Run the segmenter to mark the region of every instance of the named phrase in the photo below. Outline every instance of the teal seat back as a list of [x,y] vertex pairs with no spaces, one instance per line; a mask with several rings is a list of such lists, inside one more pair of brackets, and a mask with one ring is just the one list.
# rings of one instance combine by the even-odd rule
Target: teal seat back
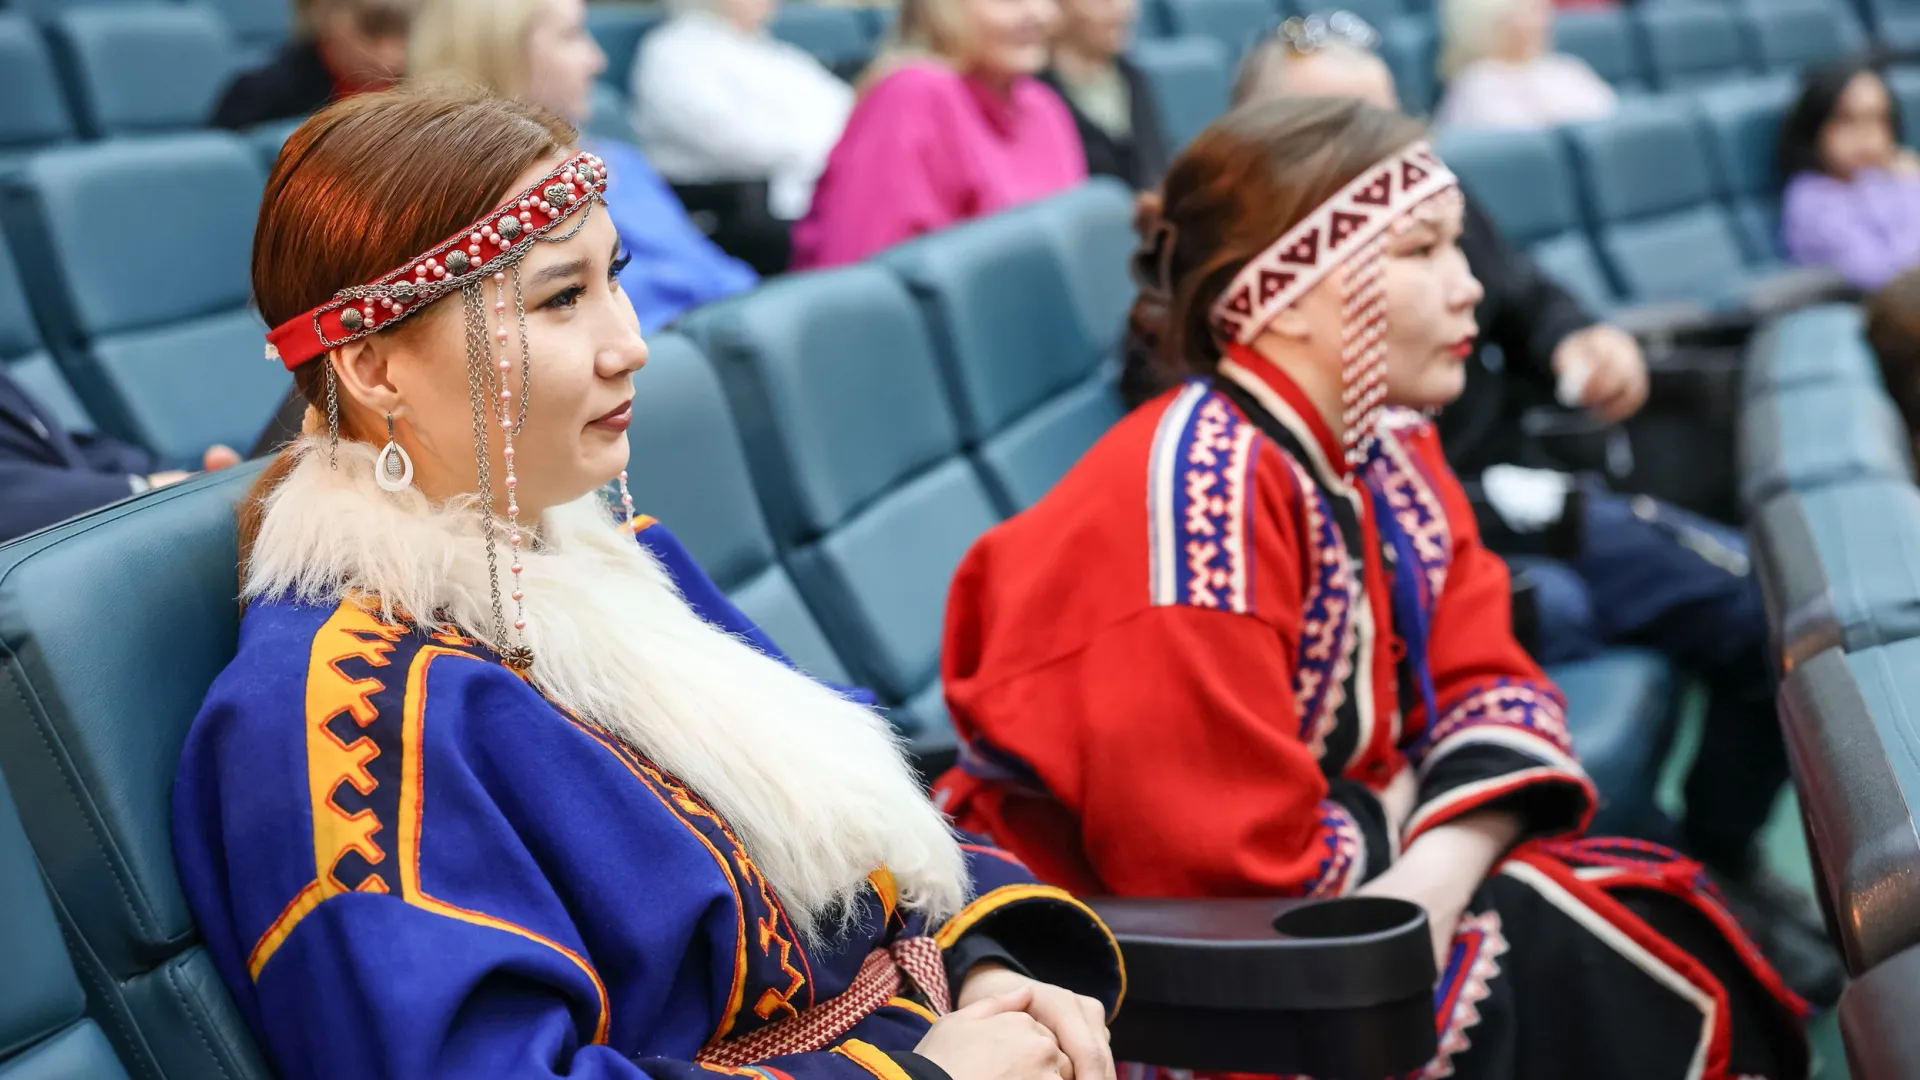
[[6,957],[6,993],[0,993],[0,1080],[125,1080],[125,1074],[96,1023],[84,1016],[86,1000],[66,950],[33,852],[24,834],[4,779],[0,779],[0,957]]
[[237,648],[238,616],[234,509],[259,467],[250,465],[190,481],[109,507],[0,548],[0,660],[7,684],[0,696],[0,763],[73,944],[93,1014],[134,1075],[169,1080],[250,1080],[270,1075],[200,940],[175,870],[170,833],[171,791],[182,743],[206,691]]
[[844,684],[850,678],[777,555],[721,384],[707,357],[685,336],[667,331],[649,339],[649,361],[635,377],[634,420],[628,434],[630,448],[629,487],[638,512],[657,518],[673,531],[715,583],[801,667],[818,678]]

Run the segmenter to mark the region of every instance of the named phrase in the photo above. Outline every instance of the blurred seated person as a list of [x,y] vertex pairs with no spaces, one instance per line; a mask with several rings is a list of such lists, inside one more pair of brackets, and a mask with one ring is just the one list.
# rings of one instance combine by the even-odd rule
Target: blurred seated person
[[[1578,512],[1579,553],[1565,559],[1546,555],[1537,523],[1489,532],[1487,542],[1534,580],[1539,618],[1539,661],[1554,664],[1591,657],[1614,645],[1635,644],[1660,650],[1711,688],[1703,746],[1686,786],[1686,815],[1673,840],[1721,874],[1744,918],[1794,987],[1823,1002],[1838,994],[1841,971],[1810,898],[1770,873],[1756,843],[1788,774],[1768,664],[1768,631],[1757,581],[1749,574],[1744,537],[1736,530],[1655,500],[1622,494],[1551,471],[1552,457],[1521,425],[1525,412],[1557,402],[1611,423],[1633,416],[1646,401],[1649,373],[1633,337],[1592,317],[1523,252],[1510,246],[1468,192],[1459,247],[1483,288],[1462,391],[1435,420],[1448,464],[1460,476],[1496,493],[1530,485],[1557,492],[1548,520]],[[1394,108],[1395,88],[1388,66],[1354,39],[1331,35],[1309,51],[1282,33],[1261,43],[1246,59],[1235,87],[1242,101],[1299,95],[1354,97],[1383,108]],[[1151,362],[1131,353],[1122,381],[1136,400],[1168,376],[1143,373]],[[1648,829],[1664,836],[1674,825],[1650,821]],[[1496,367],[1489,346],[1502,354]],[[1566,494],[1578,482],[1579,499]]]
[[[224,91],[209,122],[216,127],[238,130],[273,121],[304,117],[333,101],[357,93],[386,88],[405,71],[409,26],[420,0],[298,0],[296,7],[297,35],[264,65],[238,74]],[[264,4],[280,0],[252,0]]]
[[1056,0],[903,0],[897,27],[898,40],[863,78],[861,96],[815,192],[813,207],[795,229],[795,268],[823,267],[856,261],[901,241],[1073,187],[1087,177],[1086,158],[1070,111],[1055,92],[1035,77],[1045,68],[1059,16]]
[[1147,196],[1132,333],[1186,378],[1111,427],[1039,502],[986,532],[961,561],[949,602],[941,671],[962,754],[937,787],[961,828],[986,831],[1045,880],[1086,893],[1149,897],[1395,897],[1424,907],[1440,978],[1432,997],[1439,1055],[1416,1076],[1482,1080],[1593,1080],[1682,1075],[1806,1077],[1805,1004],[1783,986],[1722,906],[1698,865],[1652,844],[1582,837],[1598,799],[1567,731],[1564,699],[1511,635],[1507,568],[1480,543],[1466,497],[1422,414],[1460,393],[1481,291],[1456,243],[1462,222],[1458,189],[1414,120],[1346,98],[1280,98],[1238,107],[1203,132],[1168,168],[1158,222]]
[[[0,365],[0,543],[118,500],[188,478],[189,472],[165,469],[150,451],[99,433],[70,431]],[[229,467],[241,460],[235,451],[220,444],[206,450],[201,464],[208,470]]]
[[1439,14],[1441,43],[1440,70],[1446,89],[1435,115],[1436,126],[1468,128],[1544,128],[1611,115],[1619,103],[1616,93],[1583,59],[1552,51],[1553,8],[1549,0],[1441,0]]
[[1900,411],[1910,437],[1920,436],[1920,267],[1899,275],[1868,299],[1865,308],[1867,340],[1875,354],[1886,390]]
[[854,90],[803,49],[775,38],[767,29],[779,0],[669,0],[674,15],[643,38],[632,74],[633,128],[661,173],[674,185],[744,180],[767,180],[769,208],[775,217],[789,221],[803,217],[811,202],[815,183],[853,108]]
[[1079,131],[1089,174],[1116,177],[1139,191],[1156,188],[1168,162],[1168,151],[1151,85],[1144,73],[1125,56],[1138,14],[1137,0],[1060,0],[1062,23],[1053,48],[1051,66],[1040,76],[1065,99]]
[[309,405],[305,437],[266,466],[237,514],[244,611],[236,654],[211,687],[180,752],[171,831],[183,888],[218,974],[265,1054],[285,1078],[600,1080],[863,1080],[1113,1077],[1105,1023],[1124,979],[1117,945],[1091,910],[984,844],[962,841],[927,797],[883,717],[797,671],[703,573],[663,524],[635,514],[625,488],[635,378],[649,354],[617,273],[621,238],[599,205],[608,170],[552,112],[468,90],[411,87],[332,105],[294,132],[267,183],[253,261],[253,285],[272,345]]
[[1781,125],[1778,170],[1784,186],[1781,208],[1782,243],[1795,263],[1833,269],[1862,290],[1875,290],[1920,262],[1920,155],[1900,144],[1901,110],[1878,71],[1867,60],[1849,59],[1816,66],[1805,71],[1798,99]]
[[[464,78],[499,94],[538,105],[579,126],[592,113],[592,84],[606,65],[606,57],[586,28],[586,0],[425,0],[414,29],[410,61],[414,79]],[[585,138],[582,144],[605,160],[614,178],[605,200],[627,259],[620,279],[647,335],[659,330],[693,308],[751,289],[759,279],[750,267],[719,249],[689,218],[684,207],[637,147],[612,140]]]

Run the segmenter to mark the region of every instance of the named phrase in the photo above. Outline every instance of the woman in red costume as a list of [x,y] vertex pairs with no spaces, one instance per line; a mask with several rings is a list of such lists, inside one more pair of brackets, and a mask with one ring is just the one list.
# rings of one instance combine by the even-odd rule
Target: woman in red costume
[[1441,407],[1461,391],[1480,290],[1456,245],[1462,219],[1458,187],[1411,120],[1350,101],[1299,99],[1249,106],[1213,125],[1171,168],[1135,268],[1143,284],[1134,329],[1187,382],[1127,416],[1038,504],[984,536],[960,567],[950,603],[943,675],[965,750],[939,792],[962,826],[988,833],[1047,880],[1081,892],[1149,896],[1402,896],[1429,910],[1440,974],[1435,1001],[1441,1048],[1425,1077],[1804,1077],[1803,1003],[1785,988],[1718,902],[1699,865],[1642,842],[1580,839],[1596,796],[1567,738],[1562,697],[1512,637],[1506,568],[1478,540],[1471,511],[1421,410]]

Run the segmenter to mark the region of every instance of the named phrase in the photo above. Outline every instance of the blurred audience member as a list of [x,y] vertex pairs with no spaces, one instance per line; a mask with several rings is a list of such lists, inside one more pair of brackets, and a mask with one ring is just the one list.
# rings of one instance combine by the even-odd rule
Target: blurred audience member
[[[303,117],[334,100],[362,92],[385,88],[404,72],[409,28],[419,0],[296,0],[298,35],[263,66],[240,73],[226,88],[210,122],[221,128],[241,129],[268,122]],[[252,0],[260,4],[280,0]]]
[[741,180],[768,180],[770,209],[779,219],[794,220],[805,214],[816,182],[853,106],[854,91],[807,52],[773,37],[766,27],[777,8],[777,0],[672,0],[676,14],[642,41],[632,78],[635,130],[662,173],[675,184]]
[[[465,77],[502,95],[537,104],[579,125],[591,115],[593,82],[606,65],[606,57],[585,27],[585,0],[425,0],[414,30],[411,63],[416,78]],[[607,206],[629,260],[620,279],[639,317],[643,333],[652,333],[694,307],[750,289],[759,279],[749,267],[719,250],[689,219],[682,205],[636,147],[590,136],[582,144],[606,161],[615,180],[607,195]]]
[[1866,336],[1877,357],[1884,385],[1900,411],[1910,436],[1920,435],[1920,268],[1901,274],[1871,297],[1866,306]]
[[906,239],[1070,188],[1086,178],[1086,161],[1071,113],[1057,95],[1035,77],[1046,65],[1059,14],[1055,0],[903,0],[896,42],[863,79],[863,92],[820,181],[810,213],[795,229],[795,267],[807,268],[852,262]]
[[1833,268],[1858,288],[1872,290],[1920,263],[1920,156],[1900,144],[1901,117],[1898,105],[1877,71],[1864,60],[1845,60],[1814,67],[1803,75],[1801,95],[1783,122],[1779,145],[1779,173],[1785,185],[1782,206],[1782,240],[1790,256],[1800,264]]
[[[165,469],[149,450],[99,434],[72,432],[0,367],[0,543],[126,497],[188,478],[186,471]],[[216,469],[236,464],[240,458],[231,448],[216,445],[203,455],[203,468]]]
[[1549,0],[1442,0],[1439,11],[1442,45],[1439,69],[1448,89],[1436,112],[1436,123],[1444,127],[1541,128],[1606,116],[1618,106],[1615,91],[1580,58],[1551,51],[1553,10]]
[[1141,190],[1157,187],[1168,162],[1168,150],[1149,81],[1124,55],[1138,14],[1138,0],[1061,0],[1062,25],[1053,50],[1051,66],[1041,75],[1066,101],[1079,131],[1090,174],[1113,176]]

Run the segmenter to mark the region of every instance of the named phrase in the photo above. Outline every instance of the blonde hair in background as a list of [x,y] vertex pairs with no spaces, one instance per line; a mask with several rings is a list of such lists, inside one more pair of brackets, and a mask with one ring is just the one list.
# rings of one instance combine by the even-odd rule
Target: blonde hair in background
[[1492,53],[1511,16],[1524,0],[1441,0],[1438,13],[1441,44],[1439,60],[1439,72],[1443,79],[1452,78],[1469,65],[1486,58]]
[[965,8],[967,0],[900,0],[897,18],[890,38],[871,64],[862,72],[856,84],[857,91],[863,93],[882,78],[904,64],[916,61],[929,61],[958,67],[964,64],[971,51],[972,26]]
[[544,0],[424,0],[414,21],[409,50],[409,78],[424,80],[462,79],[476,83],[499,96],[523,99],[530,84],[529,39],[536,18],[541,14]]

